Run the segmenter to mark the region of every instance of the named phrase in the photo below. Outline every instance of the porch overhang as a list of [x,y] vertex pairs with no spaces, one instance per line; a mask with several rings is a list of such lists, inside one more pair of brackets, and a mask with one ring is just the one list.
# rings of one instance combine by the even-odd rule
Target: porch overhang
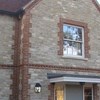
[[64,82],[79,82],[92,83],[100,83],[100,76],[96,76],[82,75],[78,75],[64,74],[56,74],[48,73],[47,76],[50,82],[51,83]]

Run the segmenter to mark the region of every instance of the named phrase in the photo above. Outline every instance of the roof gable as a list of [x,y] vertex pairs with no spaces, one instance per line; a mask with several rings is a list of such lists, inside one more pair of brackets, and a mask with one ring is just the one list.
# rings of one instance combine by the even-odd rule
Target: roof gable
[[5,11],[12,12],[16,12],[24,6],[29,2],[32,0],[0,0],[0,10]]
[[13,16],[19,16],[24,14],[25,10],[25,9],[29,8],[28,9],[33,7],[38,4],[39,1],[42,1],[40,0],[0,0],[0,13],[3,14],[7,14]]
[[[31,3],[34,4],[34,3],[37,3],[38,1],[41,1],[41,0],[0,0],[0,13],[3,13],[3,14],[15,15],[15,16],[20,14],[24,12],[23,7],[25,7],[28,4],[30,5]],[[92,0],[96,7],[100,11],[100,0]],[[29,3],[30,3],[30,4]]]

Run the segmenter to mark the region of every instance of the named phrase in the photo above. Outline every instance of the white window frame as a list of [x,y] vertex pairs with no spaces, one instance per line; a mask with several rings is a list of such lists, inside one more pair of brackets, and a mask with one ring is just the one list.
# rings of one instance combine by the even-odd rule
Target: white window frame
[[[82,41],[79,41],[79,43],[82,43],[82,55],[81,56],[77,55],[64,55],[64,50],[63,53],[63,57],[68,58],[76,58],[80,59],[85,57],[84,50],[85,49],[84,46],[84,28],[76,25],[73,25],[65,23],[63,25],[73,26],[74,27],[83,29],[82,30]],[[66,40],[73,41],[73,40],[66,39]],[[65,39],[63,37],[63,43]],[[64,34],[64,33],[63,32],[63,34]],[[77,41],[76,42],[77,44]]]

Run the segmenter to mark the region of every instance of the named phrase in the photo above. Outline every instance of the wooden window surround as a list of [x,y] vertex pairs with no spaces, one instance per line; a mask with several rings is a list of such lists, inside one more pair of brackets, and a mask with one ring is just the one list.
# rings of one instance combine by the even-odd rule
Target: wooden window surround
[[63,25],[66,24],[74,26],[82,27],[84,30],[84,48],[83,46],[84,50],[84,58],[89,58],[90,57],[89,52],[90,47],[89,46],[89,39],[88,35],[89,31],[86,23],[81,22],[77,21],[75,21],[67,19],[60,18],[60,23],[58,23],[59,29],[59,30],[58,34],[59,38],[58,42],[59,48],[58,54],[63,56],[63,40],[64,42],[63,37],[64,37],[63,34]]

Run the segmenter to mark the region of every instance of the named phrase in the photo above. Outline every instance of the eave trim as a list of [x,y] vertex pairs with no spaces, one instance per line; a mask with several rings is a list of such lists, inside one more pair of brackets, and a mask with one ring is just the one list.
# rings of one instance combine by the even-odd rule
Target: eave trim
[[22,9],[17,10],[19,11],[13,12],[2,10],[0,10],[0,14],[4,14],[12,16],[16,16],[23,15],[25,13],[24,9],[20,8]]

